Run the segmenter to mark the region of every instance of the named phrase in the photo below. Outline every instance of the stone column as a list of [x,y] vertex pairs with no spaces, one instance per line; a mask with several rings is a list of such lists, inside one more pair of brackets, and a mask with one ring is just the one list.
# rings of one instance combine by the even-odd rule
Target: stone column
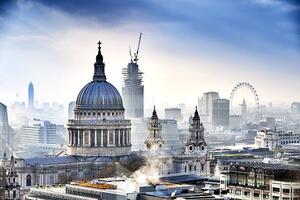
[[70,146],[71,144],[71,131],[69,129],[68,134],[68,142]]
[[82,131],[82,141],[83,139],[82,143],[83,145],[81,146],[85,146],[85,133],[86,132]]
[[115,139],[115,131],[117,130],[113,129],[112,132],[113,140],[112,145],[115,146],[116,146]]
[[130,129],[128,129],[128,144],[131,145],[131,138]]
[[95,142],[94,140],[95,147],[99,146],[97,144],[97,134],[98,130],[96,128],[94,131],[94,138]]
[[121,131],[122,130],[118,129],[118,134],[117,132],[118,138],[118,145],[121,146],[120,135]]
[[103,130],[101,128],[100,132],[101,136],[101,146],[102,148],[104,144],[103,143]]
[[122,142],[122,146],[125,146],[125,129],[123,129],[122,132],[122,137],[123,135]]
[[78,128],[77,131],[77,146],[80,146],[80,132]]
[[88,133],[89,138],[88,136],[89,140],[88,146],[91,147],[91,130],[89,130],[89,135]]
[[109,139],[110,141],[110,129],[107,129],[107,134],[106,132],[107,136],[106,137],[107,141],[105,142],[107,142],[107,146],[110,146]]

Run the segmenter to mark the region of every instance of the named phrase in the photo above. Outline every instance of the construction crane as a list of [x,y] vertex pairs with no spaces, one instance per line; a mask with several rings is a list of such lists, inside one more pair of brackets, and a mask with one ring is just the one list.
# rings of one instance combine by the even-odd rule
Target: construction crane
[[[142,33],[140,33],[138,43],[137,49],[135,53],[134,54],[134,58],[133,60],[136,64],[138,60],[138,55],[140,46]],[[132,61],[131,49],[131,47],[129,50],[130,51],[131,63]]]

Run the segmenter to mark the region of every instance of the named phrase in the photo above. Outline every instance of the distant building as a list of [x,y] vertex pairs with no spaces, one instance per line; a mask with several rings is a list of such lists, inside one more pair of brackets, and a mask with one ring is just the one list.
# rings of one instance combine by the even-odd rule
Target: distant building
[[280,164],[274,164],[259,162],[236,162],[228,161],[221,164],[220,187],[222,191],[228,191],[226,197],[234,199],[246,199],[253,200],[258,199],[262,200],[287,199],[300,199],[300,168],[295,166]]
[[11,132],[10,129],[8,122],[8,118],[7,109],[6,105],[0,102],[0,155],[3,155],[4,151],[10,149],[10,147],[12,140],[12,135],[9,133]]
[[274,130],[276,125],[276,122],[274,117],[266,117],[266,122],[267,128],[272,129],[270,130]]
[[31,81],[28,87],[28,108],[30,108],[30,109],[34,107],[34,87]]
[[41,129],[42,133],[40,136],[40,143],[47,144],[56,144],[56,136],[57,138],[56,129],[56,124],[54,124],[48,121],[44,121],[43,123],[42,130]]
[[180,108],[166,108],[165,111],[165,119],[173,119],[177,121],[178,122],[182,121],[182,117],[181,110]]
[[127,68],[124,68],[123,71],[124,87],[122,87],[122,95],[124,102],[124,106],[126,111],[125,116],[131,118],[142,118],[144,115],[144,87],[142,84],[142,72],[140,72],[139,67],[137,63],[131,60],[131,61],[127,66]]
[[230,127],[231,131],[233,129],[241,129],[242,127],[242,120],[241,115],[230,115]]
[[298,119],[300,119],[300,102],[293,102],[291,105],[291,113],[293,117],[293,118]]
[[26,146],[28,146],[34,144],[56,144],[56,124],[54,124],[48,121],[42,121],[38,119],[34,119],[34,121],[27,125],[22,126],[19,132],[21,145]]
[[198,104],[200,111],[201,114],[206,114],[210,116],[210,117],[212,116],[212,112],[213,102],[215,99],[219,99],[219,93],[215,92],[207,92],[205,93],[204,93],[202,97],[200,98],[202,99],[198,99]]
[[243,124],[247,123],[247,116],[248,118],[247,109],[247,105],[245,99],[243,99],[243,101],[241,105],[240,104],[241,108],[241,115]]
[[258,132],[255,138],[255,144],[260,148],[267,148],[271,151],[273,151],[277,148],[280,148],[285,145],[292,144],[299,144],[300,142],[300,134],[298,133],[278,131],[268,130],[263,130],[259,132]]
[[227,99],[215,99],[214,101],[213,99],[212,110],[212,119],[213,127],[218,127],[229,128],[229,100]]
[[[179,134],[178,125],[176,120],[166,119],[159,119],[159,121],[162,127],[161,134],[164,139],[164,149],[166,150],[177,149],[177,150],[182,146],[179,139]],[[132,124],[132,131],[131,129],[132,134],[132,138],[136,138],[132,141],[132,149],[137,151],[138,150],[145,150],[145,147],[144,142],[148,135],[148,124],[149,118],[144,118],[142,119],[133,119],[131,120]]]
[[74,119],[74,110],[76,105],[75,101],[71,101],[68,106],[68,119]]

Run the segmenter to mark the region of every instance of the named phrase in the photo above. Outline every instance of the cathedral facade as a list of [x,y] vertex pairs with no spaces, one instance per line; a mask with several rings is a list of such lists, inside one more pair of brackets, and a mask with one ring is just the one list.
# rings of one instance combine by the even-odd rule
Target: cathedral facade
[[[118,162],[134,170],[140,166],[143,160],[139,155],[131,153],[131,122],[124,117],[124,109],[121,96],[118,91],[113,85],[106,81],[105,68],[101,51],[101,46],[99,41],[98,52],[94,66],[94,73],[92,81],[82,88],[77,97],[73,120],[69,120],[67,125],[68,131],[68,141],[67,154],[63,156],[45,157],[39,157],[27,159],[14,159],[14,167],[16,175],[15,180],[20,186],[22,190],[38,185],[42,186],[65,183],[75,180],[80,180],[113,175],[113,163]],[[9,168],[11,162],[7,159],[2,159],[1,164]]]
[[162,127],[161,126],[155,108],[154,108],[152,116],[149,121],[149,127],[148,125],[149,132],[148,136],[145,141],[145,144],[148,151],[148,160],[159,160],[160,166],[157,166],[161,169],[159,171],[161,176],[166,176],[182,174],[195,174],[204,177],[210,176],[210,161],[208,149],[204,136],[204,127],[200,120],[200,118],[197,109],[197,107],[192,118],[190,122],[189,133],[189,137],[185,143],[183,152],[172,152],[164,151],[163,148],[164,141],[162,137],[160,132]]

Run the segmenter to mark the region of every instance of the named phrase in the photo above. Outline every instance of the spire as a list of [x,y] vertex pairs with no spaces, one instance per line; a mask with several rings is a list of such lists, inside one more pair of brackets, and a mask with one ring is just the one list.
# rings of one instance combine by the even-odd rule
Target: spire
[[200,120],[200,118],[197,110],[197,106],[196,105],[195,110],[193,120]]
[[154,108],[151,119],[158,119],[158,117],[156,112],[155,105]]
[[106,81],[105,70],[104,72],[105,64],[103,62],[103,57],[101,51],[101,43],[100,41],[96,44],[98,44],[98,53],[96,57],[96,61],[94,65],[94,72],[93,81]]

